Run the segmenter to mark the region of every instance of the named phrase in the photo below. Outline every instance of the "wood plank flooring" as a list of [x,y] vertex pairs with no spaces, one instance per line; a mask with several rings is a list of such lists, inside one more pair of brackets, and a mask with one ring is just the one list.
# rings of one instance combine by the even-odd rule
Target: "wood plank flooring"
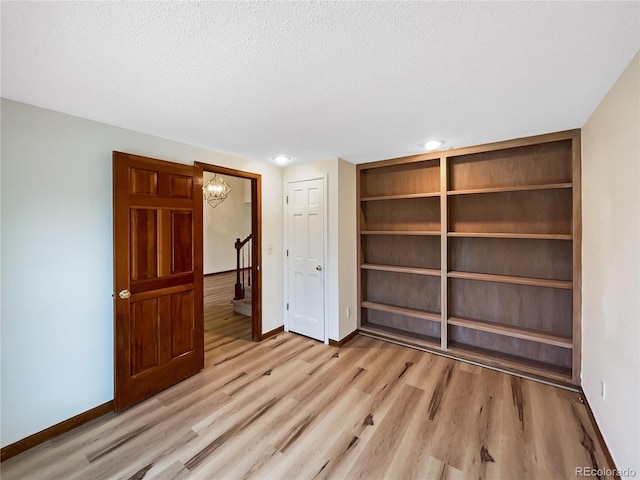
[[236,276],[236,272],[227,272],[213,275],[209,275],[204,278],[204,327],[205,369],[211,364],[209,352],[220,347],[237,340],[244,340],[251,343],[251,318],[233,311],[232,303]]
[[2,463],[2,479],[247,479],[384,479],[575,479],[575,467],[610,468],[578,394],[359,335],[340,349],[286,332],[256,344],[250,340],[250,319],[233,313],[219,286],[204,286],[207,309],[206,370],[120,414],[109,414]]

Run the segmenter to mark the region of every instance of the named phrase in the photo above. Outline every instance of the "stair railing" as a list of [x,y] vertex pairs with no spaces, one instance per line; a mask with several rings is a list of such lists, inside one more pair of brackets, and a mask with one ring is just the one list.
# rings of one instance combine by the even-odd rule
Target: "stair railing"
[[[243,240],[237,237],[235,244],[237,262],[236,273],[235,296],[234,300],[242,300],[245,296],[245,278],[248,280],[247,285],[251,287],[251,279],[252,239],[252,234],[250,234]],[[244,277],[246,274],[248,278]]]

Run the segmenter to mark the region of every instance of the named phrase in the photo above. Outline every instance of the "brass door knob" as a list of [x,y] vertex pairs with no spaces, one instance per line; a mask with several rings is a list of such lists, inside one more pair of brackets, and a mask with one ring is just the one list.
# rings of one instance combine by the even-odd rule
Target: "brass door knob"
[[321,265],[317,265],[316,268],[317,271],[321,271],[322,270],[322,266]]
[[129,290],[126,289],[121,291],[118,294],[121,299],[127,299],[131,297],[131,294]]

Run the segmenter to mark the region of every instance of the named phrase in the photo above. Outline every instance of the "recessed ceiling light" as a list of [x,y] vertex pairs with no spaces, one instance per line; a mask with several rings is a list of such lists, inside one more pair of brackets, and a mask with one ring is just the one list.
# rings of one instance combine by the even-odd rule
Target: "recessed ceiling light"
[[272,156],[273,161],[280,165],[283,165],[291,161],[291,157],[281,154],[273,157]]
[[425,145],[425,148],[429,151],[434,150],[441,146],[442,144],[442,142],[435,140],[430,140],[432,141],[428,141]]

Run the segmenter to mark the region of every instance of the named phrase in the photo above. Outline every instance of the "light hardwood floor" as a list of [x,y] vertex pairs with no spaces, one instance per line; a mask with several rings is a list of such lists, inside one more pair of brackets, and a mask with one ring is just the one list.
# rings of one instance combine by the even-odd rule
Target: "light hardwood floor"
[[609,467],[578,394],[426,353],[360,336],[340,349],[286,332],[259,343],[251,342],[249,318],[234,314],[221,288],[205,285],[207,334],[206,370],[118,415],[111,413],[2,463],[2,479],[110,479],[114,478],[209,479],[259,478],[264,479],[358,478],[371,479],[574,479],[576,467]]
[[251,318],[244,315],[233,312],[231,301],[234,297],[234,288],[236,276],[236,272],[229,272],[206,276],[204,280],[204,327],[205,369],[211,364],[211,351],[238,340],[244,340],[251,343]]

